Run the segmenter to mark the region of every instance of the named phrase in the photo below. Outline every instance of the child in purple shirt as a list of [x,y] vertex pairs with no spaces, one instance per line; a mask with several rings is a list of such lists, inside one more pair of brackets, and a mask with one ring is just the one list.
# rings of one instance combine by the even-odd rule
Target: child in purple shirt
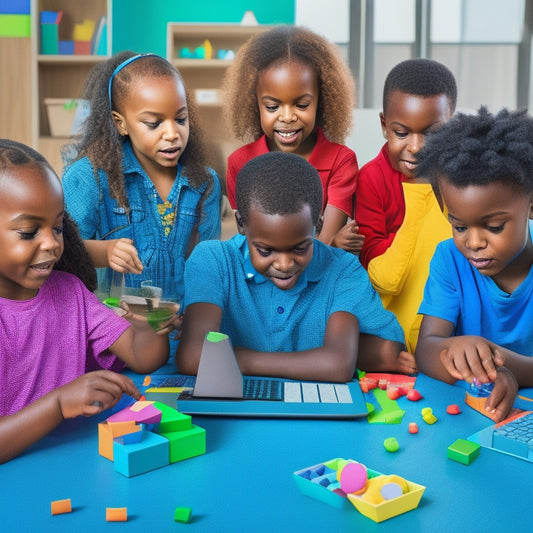
[[[74,224],[65,212],[61,182],[45,159],[30,148],[12,141],[0,140],[0,319],[0,463],[11,459],[52,430],[63,420],[81,415],[90,416],[115,405],[124,392],[138,399],[140,394],[131,379],[110,370],[126,365],[138,373],[149,373],[163,365],[168,357],[168,337],[155,333],[146,320],[125,310],[124,318],[104,306],[89,289],[94,289],[96,277]],[[93,368],[101,368],[93,372],[85,372]]]

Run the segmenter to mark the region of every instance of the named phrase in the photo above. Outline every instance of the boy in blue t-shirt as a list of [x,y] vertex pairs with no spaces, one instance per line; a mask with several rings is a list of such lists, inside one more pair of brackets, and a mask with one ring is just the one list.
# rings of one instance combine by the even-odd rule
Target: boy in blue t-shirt
[[533,247],[529,220],[532,216],[533,186],[533,119],[524,111],[509,111],[505,109],[492,116],[483,106],[476,115],[459,114],[437,132],[432,134],[418,156],[418,172],[430,179],[452,225],[453,239],[445,241],[438,246],[432,260],[420,312],[423,318],[416,353],[418,365],[422,372],[449,383],[462,379],[471,383],[475,377],[482,383],[494,382],[494,387],[485,407],[497,421],[509,414],[519,387],[533,387]]
[[314,238],[315,228],[320,216],[322,204],[322,188],[318,173],[304,158],[284,152],[270,152],[250,160],[239,173],[236,188],[237,211],[236,218],[240,234],[225,242],[211,241],[198,244],[185,265],[185,312],[181,338],[176,355],[176,363],[181,373],[196,374],[204,338],[208,331],[222,331],[231,339],[243,374],[344,382],[352,378],[357,364],[365,370],[414,371],[404,366],[403,333],[394,315],[384,309],[364,270],[354,255],[325,245]]

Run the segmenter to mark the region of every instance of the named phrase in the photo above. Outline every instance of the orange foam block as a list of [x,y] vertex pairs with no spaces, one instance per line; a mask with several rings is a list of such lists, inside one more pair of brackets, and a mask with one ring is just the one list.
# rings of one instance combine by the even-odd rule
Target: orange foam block
[[111,508],[107,507],[106,510],[106,521],[111,522],[123,521],[127,521],[127,507],[119,508]]
[[72,512],[71,499],[66,499],[54,501],[51,502],[51,515],[63,514]]
[[136,424],[135,420],[128,420],[130,421],[116,422],[112,423],[108,422],[103,422],[98,424],[99,449],[99,454],[112,461],[114,460],[113,455],[113,445],[114,439],[135,432],[142,431],[142,427]]

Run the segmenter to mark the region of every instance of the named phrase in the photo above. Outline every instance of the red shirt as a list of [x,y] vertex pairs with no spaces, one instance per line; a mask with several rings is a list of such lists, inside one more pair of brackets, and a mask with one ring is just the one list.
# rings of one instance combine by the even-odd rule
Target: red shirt
[[363,266],[367,268],[369,262],[375,257],[381,255],[388,249],[404,219],[405,213],[405,203],[402,185],[405,176],[391,166],[386,142],[377,157],[365,164],[360,170],[357,183],[355,211],[355,219],[359,227],[359,232],[365,236],[365,240],[359,258]]
[[[357,182],[358,166],[355,153],[347,146],[331,142],[325,136],[321,129],[317,127],[317,141],[309,158],[309,162],[318,172],[321,179],[323,191],[323,209],[328,204],[341,210],[349,216],[353,217],[353,197]],[[228,158],[226,181],[227,195],[232,208],[236,209],[235,189],[237,174],[248,161],[257,156],[269,152],[265,134],[259,139],[236,150]]]

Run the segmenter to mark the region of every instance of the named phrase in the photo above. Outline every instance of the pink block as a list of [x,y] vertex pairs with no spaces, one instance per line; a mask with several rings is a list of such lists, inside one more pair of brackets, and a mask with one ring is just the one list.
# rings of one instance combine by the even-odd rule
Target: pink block
[[107,420],[109,422],[113,422],[134,421],[138,423],[151,424],[159,423],[161,421],[162,415],[161,411],[156,408],[153,404],[149,403],[139,410],[136,408],[137,402],[132,405],[110,416]]

